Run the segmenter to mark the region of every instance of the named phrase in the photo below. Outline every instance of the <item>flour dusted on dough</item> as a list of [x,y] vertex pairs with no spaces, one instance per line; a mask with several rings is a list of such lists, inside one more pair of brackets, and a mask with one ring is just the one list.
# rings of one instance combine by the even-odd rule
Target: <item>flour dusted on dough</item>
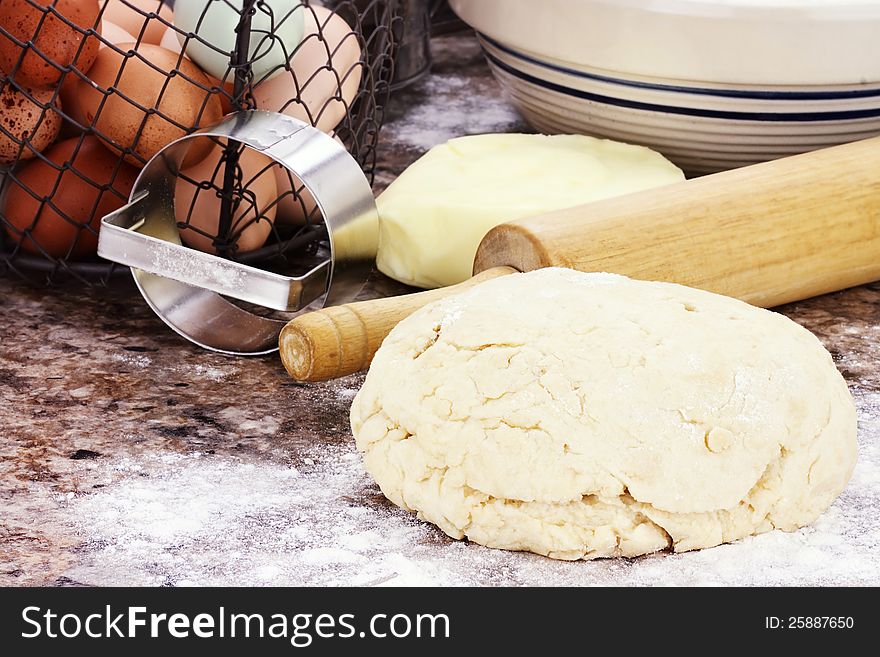
[[681,181],[685,174],[660,154],[644,147],[579,135],[487,134],[457,138],[436,146],[407,169],[377,200],[380,219],[380,241],[376,264],[383,273],[405,283],[426,288],[448,286],[470,278],[477,247],[488,231],[501,223]]
[[607,274],[585,274],[562,269],[548,269],[491,280],[464,293],[427,306],[398,325],[383,344],[351,409],[352,428],[367,469],[390,500],[455,536],[493,547],[530,551],[561,559],[632,556],[669,548],[680,551],[709,547],[773,529],[793,530],[811,522],[828,507],[848,482],[856,459],[855,405],[829,354],[812,334],[783,316],[725,297],[672,284],[643,282]]

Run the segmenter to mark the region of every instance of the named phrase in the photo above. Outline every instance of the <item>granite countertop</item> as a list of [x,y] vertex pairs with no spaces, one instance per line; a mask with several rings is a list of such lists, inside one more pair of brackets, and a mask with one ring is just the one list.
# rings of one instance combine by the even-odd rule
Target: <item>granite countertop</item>
[[[851,484],[831,509],[812,526],[791,534],[775,532],[702,552],[567,564],[528,554],[503,552],[453,540],[387,502],[363,470],[350,434],[347,411],[363,375],[324,384],[300,384],[289,380],[276,356],[245,359],[205,353],[182,340],[155,317],[130,284],[107,289],[35,288],[6,278],[0,281],[0,552],[0,585],[383,584],[876,584],[880,577],[877,553],[880,530],[880,368],[880,284],[870,285],[784,307],[781,311],[817,334],[833,355],[850,386],[859,408],[860,459]],[[526,129],[492,81],[472,37],[458,36],[435,40],[435,72],[396,98],[383,137],[378,183],[384,185],[430,146],[459,134]]]

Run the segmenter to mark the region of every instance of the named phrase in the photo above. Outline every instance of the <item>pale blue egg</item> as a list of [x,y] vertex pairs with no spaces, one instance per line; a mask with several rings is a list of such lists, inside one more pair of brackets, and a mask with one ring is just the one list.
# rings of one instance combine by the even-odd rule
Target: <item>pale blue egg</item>
[[[236,28],[240,20],[240,11],[244,0],[177,0],[174,12],[174,25],[183,33],[178,33],[178,38],[188,57],[196,63],[208,74],[218,79],[223,79],[229,70],[231,56],[236,46]],[[256,12],[252,20],[249,54],[255,81],[267,79],[283,71],[303,37],[305,8],[297,0],[262,0],[256,4]],[[200,38],[186,38],[188,34],[195,34]]]

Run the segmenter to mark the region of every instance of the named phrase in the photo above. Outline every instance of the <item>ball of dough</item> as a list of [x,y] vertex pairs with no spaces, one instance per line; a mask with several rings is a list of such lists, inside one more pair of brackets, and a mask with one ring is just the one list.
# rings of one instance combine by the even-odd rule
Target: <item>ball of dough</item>
[[449,286],[470,278],[477,247],[487,232],[501,223],[685,180],[682,172],[660,154],[643,147],[578,135],[489,134],[458,138],[435,147],[407,169],[377,200],[380,219],[380,239],[377,264],[381,272],[402,282],[424,288]]
[[498,548],[529,551],[566,560],[639,555],[669,548],[678,551],[709,547],[773,529],[794,530],[817,519],[849,481],[856,457],[856,419],[854,403],[830,356],[813,335],[785,317],[730,298],[673,284],[636,281],[617,275],[546,269],[495,279],[428,306],[401,322],[384,342],[351,409],[352,429],[368,469],[390,501],[437,525],[450,536]]

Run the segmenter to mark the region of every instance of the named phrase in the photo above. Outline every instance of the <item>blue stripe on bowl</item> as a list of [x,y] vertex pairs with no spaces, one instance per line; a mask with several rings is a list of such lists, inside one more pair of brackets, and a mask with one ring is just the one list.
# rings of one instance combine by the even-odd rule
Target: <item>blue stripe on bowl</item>
[[481,33],[477,33],[479,37],[495,48],[515,58],[540,67],[576,77],[628,87],[653,90],[732,98],[740,98],[766,100],[833,100],[880,97],[880,88],[845,90],[847,91],[773,91],[716,89],[652,83],[634,80],[627,80],[583,71],[544,61],[522,53],[500,43]]
[[597,94],[576,89],[538,78],[519,70],[500,60],[484,48],[484,53],[491,63],[511,75],[531,84],[559,93],[581,99],[609,105],[639,110],[707,118],[764,122],[815,122],[848,120],[880,117],[880,106],[870,109],[842,111],[792,113],[756,112],[743,112],[697,108],[687,108],[634,101]]

